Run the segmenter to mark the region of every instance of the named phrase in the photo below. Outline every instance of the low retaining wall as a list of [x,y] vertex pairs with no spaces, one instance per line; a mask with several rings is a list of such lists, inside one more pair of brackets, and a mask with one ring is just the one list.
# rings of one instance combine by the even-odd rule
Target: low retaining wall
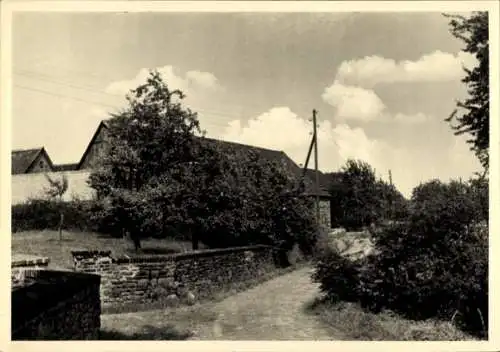
[[21,287],[12,288],[11,311],[11,340],[84,340],[95,339],[99,338],[101,308],[99,295],[100,287],[100,276],[80,273],[39,270],[25,270],[25,281]]
[[11,282],[13,288],[24,285],[25,278],[25,272],[35,270],[47,269],[50,261],[49,258],[43,257],[39,257],[27,255],[21,255],[17,254],[12,256],[11,261]]
[[272,247],[264,246],[251,246],[234,248],[197,251],[172,255],[127,257],[113,258],[110,251],[84,251],[72,252],[74,260],[74,270],[87,273],[93,273],[101,276],[101,286],[100,295],[102,307],[111,309],[139,304],[148,304],[159,302],[167,304],[184,303],[192,303],[197,300],[210,297],[223,288],[235,283],[243,283],[253,279],[259,278],[276,269],[274,262]]

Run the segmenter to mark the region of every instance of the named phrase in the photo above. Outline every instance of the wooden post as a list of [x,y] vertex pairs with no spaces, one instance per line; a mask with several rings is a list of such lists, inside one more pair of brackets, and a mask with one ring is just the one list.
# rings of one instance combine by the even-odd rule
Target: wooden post
[[318,162],[318,142],[317,131],[316,110],[313,110],[313,125],[314,147],[315,180],[316,187],[315,185],[316,193],[316,218],[317,224],[319,227],[320,223],[320,214],[319,201],[320,203],[319,196],[319,185]]

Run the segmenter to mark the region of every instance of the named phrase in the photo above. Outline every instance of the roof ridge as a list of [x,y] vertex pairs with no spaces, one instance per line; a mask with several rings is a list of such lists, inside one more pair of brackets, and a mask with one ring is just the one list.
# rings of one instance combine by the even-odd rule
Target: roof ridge
[[226,143],[230,144],[234,144],[246,147],[264,150],[275,152],[279,152],[287,154],[282,150],[274,149],[272,149],[264,147],[247,144],[246,144],[239,142],[231,141],[220,139],[209,137],[202,137],[204,136],[198,137],[197,135],[197,138],[203,138],[207,140],[211,140],[213,141]]
[[43,147],[45,146],[41,146],[41,147],[32,148],[22,149],[12,149],[11,152],[14,153],[21,152],[36,151],[40,151],[45,148]]

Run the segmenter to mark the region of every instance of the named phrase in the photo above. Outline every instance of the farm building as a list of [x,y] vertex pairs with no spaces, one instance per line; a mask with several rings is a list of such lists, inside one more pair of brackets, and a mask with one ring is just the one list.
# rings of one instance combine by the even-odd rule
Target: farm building
[[96,164],[101,155],[105,152],[106,143],[107,139],[108,128],[105,121],[101,121],[97,128],[82,157],[80,161],[76,166],[78,170],[92,169]]
[[[233,142],[225,141],[209,138],[205,138],[206,143],[216,143],[221,149],[231,153],[244,153],[252,151],[265,160],[277,162],[284,166],[291,176],[299,180],[304,170],[296,164],[287,154],[282,151],[274,150]],[[324,226],[331,227],[331,217],[330,196],[328,191],[331,180],[334,174],[333,173],[327,174],[318,171],[320,180],[320,187],[316,191],[314,174],[314,170],[307,169],[304,179],[306,190],[306,195],[312,197],[319,196],[320,202],[320,214],[321,220]],[[105,152],[106,140],[108,133],[108,127],[103,120],[99,125],[86,150],[79,164],[79,169],[90,168],[97,162],[100,155]]]
[[[13,170],[12,189],[12,200],[13,204],[22,202],[41,193],[47,181],[42,173],[51,172],[55,175],[64,173],[68,177],[69,187],[67,198],[75,196],[81,199],[87,199],[93,195],[93,191],[86,183],[91,169],[95,166],[101,155],[105,153],[108,134],[108,127],[105,121],[102,121],[97,128],[83,155],[78,163],[61,165],[53,165],[46,151],[42,148],[34,150],[31,154],[25,153],[24,162],[16,161],[16,167],[14,167],[14,155],[19,160],[24,160],[14,152],[12,154]],[[207,143],[215,143],[225,151],[239,153],[253,152],[263,159],[280,163],[290,174],[294,178],[298,180],[302,177],[303,169],[299,166],[283,151],[274,150],[209,138],[205,138]],[[307,169],[305,173],[304,182],[306,190],[306,196],[314,197],[318,196],[320,200],[320,213],[321,221],[324,226],[331,227],[331,215],[330,198],[328,190],[335,173],[326,174],[319,171],[319,190],[315,186],[314,170]],[[37,175],[17,175],[29,172],[39,174]],[[47,166],[42,167],[41,161]]]
[[11,171],[12,175],[24,174],[40,172],[50,172],[54,170],[54,166],[50,158],[45,149],[42,147],[38,148],[23,150],[16,150],[12,151],[11,158],[12,161],[11,166]]
[[28,150],[14,150],[11,154],[11,168],[12,174],[11,187],[11,204],[18,204],[32,198],[41,198],[45,197],[48,184],[47,176],[53,179],[57,179],[64,173],[68,180],[68,190],[64,197],[65,200],[69,200],[73,197],[78,197],[82,199],[88,199],[92,197],[92,191],[86,182],[89,175],[89,171],[79,170],[77,164],[54,165],[46,150],[42,147]]

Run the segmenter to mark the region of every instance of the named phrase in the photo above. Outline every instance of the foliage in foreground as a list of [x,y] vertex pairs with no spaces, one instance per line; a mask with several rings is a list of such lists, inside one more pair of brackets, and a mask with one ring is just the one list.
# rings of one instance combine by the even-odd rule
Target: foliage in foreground
[[460,182],[442,183],[436,180],[416,187],[412,196],[409,222],[389,226],[372,234],[377,253],[352,263],[331,250],[324,252],[317,262],[313,279],[320,283],[322,291],[331,299],[361,302],[363,307],[375,312],[389,309],[411,319],[423,320],[436,317],[448,321],[452,320],[463,329],[481,336],[487,335],[488,319],[488,252],[487,227],[481,207],[481,203],[474,186]]

